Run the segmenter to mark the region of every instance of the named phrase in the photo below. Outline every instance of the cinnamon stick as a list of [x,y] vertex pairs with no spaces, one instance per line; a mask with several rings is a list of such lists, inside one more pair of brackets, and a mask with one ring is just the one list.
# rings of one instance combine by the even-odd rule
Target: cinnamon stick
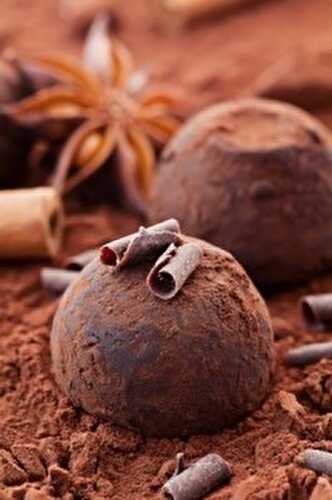
[[38,188],[0,191],[0,258],[5,259],[39,258],[46,257],[55,257],[59,250],[62,241],[63,229],[63,209],[61,201],[57,193],[53,188],[47,187]]
[[202,498],[214,489],[231,477],[231,467],[222,457],[217,454],[209,454],[200,459],[178,475],[173,475],[165,484],[162,489],[164,496],[176,500],[193,500]]
[[141,261],[148,255],[151,257],[163,248],[167,248],[172,243],[179,244],[181,241],[178,234],[180,231],[179,223],[174,219],[170,219],[163,222],[147,228],[142,228],[137,232],[104,245],[101,249],[100,257],[102,262],[106,265],[118,268],[122,268],[128,265]]
[[302,298],[301,301],[301,309],[303,318],[308,327],[320,330],[329,325],[332,325],[332,295],[330,292],[325,294],[309,295]]
[[41,271],[41,281],[44,288],[54,293],[59,294],[63,293],[68,287],[77,277],[79,274],[79,272],[60,269],[54,268],[43,268]]
[[202,250],[196,243],[188,243],[181,246],[177,247],[172,243],[160,257],[150,272],[147,279],[147,283],[152,293],[161,299],[168,300],[174,297],[180,290],[189,277],[199,264],[202,256]]

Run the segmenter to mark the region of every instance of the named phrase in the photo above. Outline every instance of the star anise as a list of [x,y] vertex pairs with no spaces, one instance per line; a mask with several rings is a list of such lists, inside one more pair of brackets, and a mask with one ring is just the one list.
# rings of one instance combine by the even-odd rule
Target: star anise
[[106,19],[99,17],[94,22],[87,37],[83,54],[83,65],[63,54],[48,54],[34,58],[32,62],[46,69],[57,78],[58,83],[51,87],[40,90],[31,96],[7,107],[7,112],[20,123],[37,129],[53,127],[61,137],[63,142],[56,163],[52,183],[62,193],[67,193],[105,164],[115,152],[119,178],[127,207],[143,214],[145,210],[144,195],[148,193],[155,166],[154,142],[164,145],[179,126],[179,100],[176,95],[161,88],[147,88],[146,73],[142,71],[135,71],[131,54],[120,41],[109,37]]

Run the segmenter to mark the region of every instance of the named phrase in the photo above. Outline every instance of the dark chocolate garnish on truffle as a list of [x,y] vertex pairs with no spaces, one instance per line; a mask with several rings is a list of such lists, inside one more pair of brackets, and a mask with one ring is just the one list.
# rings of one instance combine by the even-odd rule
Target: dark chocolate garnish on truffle
[[309,295],[302,298],[301,301],[301,309],[303,318],[307,326],[313,328],[317,330],[321,330],[327,327],[332,325],[332,294],[327,293],[325,294]]
[[178,475],[175,474],[167,481],[162,490],[165,496],[174,500],[194,500],[202,498],[231,477],[232,473],[230,465],[218,454],[212,453],[200,459],[191,465]]
[[173,242],[159,258],[149,274],[147,280],[147,284],[154,295],[164,300],[168,300],[174,297],[180,290],[186,281],[199,264],[202,256],[202,250],[196,243],[189,243],[176,247]]
[[285,362],[289,365],[300,366],[309,364],[317,362],[325,358],[332,358],[332,341],[328,342],[314,343],[298,347],[290,350],[286,353],[285,358]]
[[180,228],[178,222],[174,219],[170,219],[148,228],[141,227],[137,233],[121,238],[103,246],[101,250],[100,256],[102,263],[120,269],[129,265],[136,264],[148,257],[152,258],[166,248],[171,244],[178,245],[182,242],[179,234]]

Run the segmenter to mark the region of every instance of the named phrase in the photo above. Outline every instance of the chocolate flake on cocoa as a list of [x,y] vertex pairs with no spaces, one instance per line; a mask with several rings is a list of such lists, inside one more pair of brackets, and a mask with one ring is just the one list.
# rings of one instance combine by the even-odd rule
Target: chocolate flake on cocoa
[[328,293],[324,293],[326,294],[308,295],[301,299],[301,308],[302,316],[307,326],[314,329],[321,330],[327,327],[332,325],[332,294]]
[[178,475],[175,475],[167,481],[162,490],[164,495],[174,500],[195,500],[203,497],[231,477],[232,473],[230,465],[218,454],[212,453],[200,459],[191,465]]
[[301,366],[317,362],[324,358],[332,358],[332,341],[328,342],[314,343],[292,349],[287,352],[285,356],[285,361],[287,365]]
[[43,268],[41,271],[41,281],[44,288],[54,293],[59,294],[63,293],[68,287],[78,276],[79,272],[54,268]]
[[68,270],[79,271],[81,270],[87,265],[95,258],[99,255],[99,249],[90,249],[92,250],[87,250],[71,257],[66,260],[66,267]]
[[307,449],[300,455],[299,459],[303,464],[306,467],[316,472],[326,474],[332,476],[332,453],[325,451],[314,449]]

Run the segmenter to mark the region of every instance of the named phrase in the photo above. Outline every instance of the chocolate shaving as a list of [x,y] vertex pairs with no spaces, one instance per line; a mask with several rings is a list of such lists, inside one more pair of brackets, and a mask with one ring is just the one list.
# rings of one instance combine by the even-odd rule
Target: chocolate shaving
[[301,303],[302,316],[307,326],[313,328],[317,330],[322,330],[328,325],[332,325],[332,294],[327,293],[325,294],[313,295],[309,295],[302,298]]
[[44,288],[56,294],[60,294],[64,292],[68,287],[76,278],[79,274],[79,272],[59,269],[53,268],[43,268],[41,271],[41,281]]
[[325,474],[332,475],[332,453],[320,450],[312,449],[306,449],[301,456],[301,461],[304,466],[316,472]]
[[100,257],[102,262],[106,265],[112,266],[120,269],[126,266],[138,263],[143,260],[146,256],[153,257],[172,243],[178,245],[182,242],[178,234],[180,231],[179,223],[174,219],[170,219],[163,222],[147,228],[141,227],[138,232],[119,239],[107,244],[102,247]]
[[160,257],[150,272],[147,279],[147,284],[154,295],[164,300],[168,300],[174,297],[180,290],[188,278],[199,264],[202,256],[202,250],[196,243],[188,243],[177,247],[172,243]]
[[296,348],[290,350],[286,353],[285,358],[285,362],[290,365],[300,366],[317,362],[324,358],[332,358],[332,341],[328,342],[314,343]]
[[162,489],[164,496],[171,498],[173,500],[193,500],[202,498],[223,482],[229,479],[232,474],[230,465],[218,454],[209,454],[200,459],[178,475],[173,475],[165,484]]
[[73,256],[66,260],[66,268],[70,270],[79,271],[81,270],[87,265],[95,258],[99,255],[99,249],[92,249]]

